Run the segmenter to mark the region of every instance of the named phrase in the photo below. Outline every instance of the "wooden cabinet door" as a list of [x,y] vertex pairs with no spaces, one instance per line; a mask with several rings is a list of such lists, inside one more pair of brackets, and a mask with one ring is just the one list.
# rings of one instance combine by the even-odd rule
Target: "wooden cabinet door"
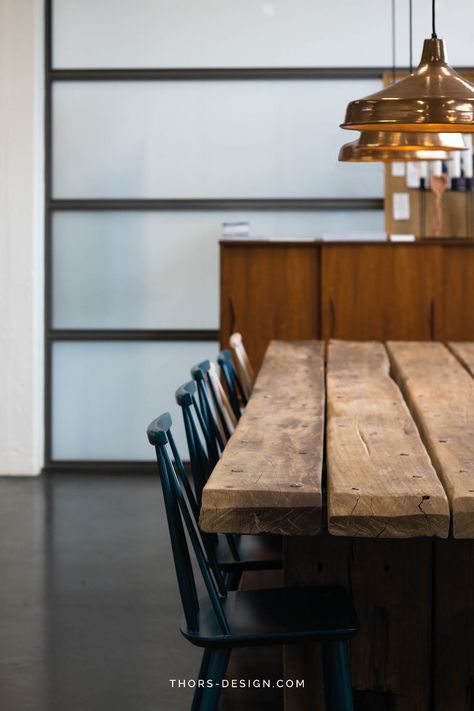
[[360,340],[429,340],[435,338],[436,297],[441,271],[442,246],[417,244],[363,244],[346,245],[324,245],[322,249],[322,330],[324,339],[334,338]]
[[454,246],[443,246],[442,276],[440,281],[439,298],[439,306],[436,310],[436,339],[444,341],[454,340],[467,341],[474,341],[474,247],[470,245]]
[[260,367],[267,345],[271,339],[308,339],[320,337],[319,300],[319,247],[310,243],[273,243],[221,243],[221,302],[220,307],[221,335],[221,347],[228,348],[229,335],[234,331],[241,332],[251,361],[256,369]]

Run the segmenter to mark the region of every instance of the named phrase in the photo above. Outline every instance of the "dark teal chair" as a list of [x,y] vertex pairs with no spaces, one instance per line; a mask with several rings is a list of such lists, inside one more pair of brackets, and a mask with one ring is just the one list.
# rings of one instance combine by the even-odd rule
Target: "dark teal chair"
[[209,430],[215,433],[215,437],[221,453],[232,433],[230,430],[224,413],[223,408],[214,384],[210,376],[211,364],[208,359],[199,363],[191,368],[191,375],[196,384],[201,411],[203,415]]
[[244,390],[234,365],[230,350],[224,350],[219,353],[217,360],[222,372],[228,393],[230,402],[235,415],[239,419],[242,412],[242,408],[246,406],[247,400]]
[[[255,648],[266,645],[282,645],[315,642],[322,644],[324,679],[327,711],[353,711],[352,694],[348,656],[348,641],[357,633],[358,621],[346,590],[339,586],[263,589],[247,591],[227,591],[223,585],[221,573],[202,538],[194,517],[189,508],[178,467],[173,466],[168,450],[177,451],[171,435],[171,416],[166,413],[150,424],[147,431],[149,442],[155,447],[176,573],[184,614],[180,630],[186,639],[204,650],[199,677],[205,684],[197,684],[191,711],[217,711],[222,680],[225,676],[231,650],[237,647]],[[197,563],[207,593],[203,598],[198,596],[188,541]]]
[[222,411],[215,395],[212,384],[207,377],[210,369],[210,362],[207,360],[196,365],[191,368],[191,375],[196,385],[197,392],[202,419],[209,439],[208,450],[208,455],[214,468],[221,454],[223,452],[225,444],[216,418],[218,417],[221,427],[226,426],[225,419]]
[[[197,525],[203,489],[214,467],[214,463],[209,457],[207,445],[210,436],[196,399],[196,382],[190,381],[176,390],[176,402],[181,407],[189,453],[192,478],[192,483],[190,482],[171,434],[169,433],[170,444],[180,477]],[[234,589],[238,586],[242,572],[252,570],[274,570],[282,568],[281,537],[269,535],[213,535],[201,534],[214,543],[217,563],[224,574],[227,587]]]

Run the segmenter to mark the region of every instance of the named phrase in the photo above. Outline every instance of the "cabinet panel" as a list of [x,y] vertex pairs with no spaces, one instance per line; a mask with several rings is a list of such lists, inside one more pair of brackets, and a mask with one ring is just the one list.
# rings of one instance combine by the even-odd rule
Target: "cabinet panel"
[[221,346],[227,348],[229,335],[234,331],[241,331],[250,358],[255,367],[259,369],[267,344],[272,338],[291,339],[320,338],[319,299],[319,248],[313,244],[274,244],[263,245],[221,244]]
[[436,325],[436,338],[443,341],[452,340],[474,340],[474,247],[466,245],[467,246],[447,246],[443,248],[442,276],[440,284],[440,294],[439,299],[440,303],[439,314]]
[[322,337],[361,340],[429,340],[435,337],[436,307],[436,294],[440,280],[442,247],[435,245],[325,245],[322,249]]

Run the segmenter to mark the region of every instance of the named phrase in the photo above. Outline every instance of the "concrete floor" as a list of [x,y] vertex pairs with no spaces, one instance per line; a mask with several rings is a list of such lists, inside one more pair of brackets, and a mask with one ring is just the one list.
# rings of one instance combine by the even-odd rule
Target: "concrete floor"
[[[152,476],[56,475],[36,479],[0,478],[0,708],[7,711],[184,711],[190,707],[191,691],[171,688],[169,680],[194,678],[199,666],[200,652],[181,637],[177,628],[181,612],[158,479]],[[245,649],[234,656],[227,676],[234,678],[279,678],[281,674],[281,650],[273,648],[249,654]],[[256,690],[226,690],[220,704],[221,711],[280,711],[282,704],[280,691],[260,689]]]

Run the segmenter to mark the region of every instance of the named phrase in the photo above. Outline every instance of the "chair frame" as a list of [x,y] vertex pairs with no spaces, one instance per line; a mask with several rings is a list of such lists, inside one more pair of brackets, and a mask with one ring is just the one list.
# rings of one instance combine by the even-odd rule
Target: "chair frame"
[[244,345],[242,335],[237,331],[230,335],[229,344],[234,354],[238,372],[243,386],[246,392],[247,400],[250,396],[255,382],[255,374]]
[[232,409],[237,420],[241,418],[242,410],[247,404],[248,399],[236,370],[232,358],[231,350],[222,350],[218,356],[218,363],[221,369],[223,375]]
[[[222,584],[222,577],[214,559],[209,557],[187,497],[183,492],[182,465],[179,454],[174,467],[168,452],[168,443],[174,456],[177,451],[171,431],[172,421],[168,412],[150,423],[147,432],[149,441],[155,448],[163,493],[169,531],[179,590],[184,612],[186,627],[182,632],[193,643],[204,648],[198,679],[213,682],[209,684],[197,684],[192,704],[191,711],[217,711],[220,692],[232,649],[237,646],[257,646],[261,644],[270,644],[274,641],[260,632],[252,643],[233,635],[223,604],[228,592]],[[325,677],[326,711],[353,711],[349,666],[347,652],[347,641],[357,630],[348,629],[337,638],[325,639],[321,636]],[[221,634],[212,639],[200,637],[199,622],[200,604],[188,544],[188,539],[195,556]],[[295,643],[304,641],[299,632],[288,632],[284,643]]]
[[[215,399],[209,386],[207,377],[210,369],[210,362],[207,360],[196,365],[191,368],[191,375],[196,384],[201,413],[210,441],[208,449],[208,454],[214,467],[216,465],[219,458],[230,435],[226,427],[222,410],[219,403]],[[215,411],[213,409],[211,401],[214,403]],[[221,431],[224,428],[224,436],[223,437]]]

